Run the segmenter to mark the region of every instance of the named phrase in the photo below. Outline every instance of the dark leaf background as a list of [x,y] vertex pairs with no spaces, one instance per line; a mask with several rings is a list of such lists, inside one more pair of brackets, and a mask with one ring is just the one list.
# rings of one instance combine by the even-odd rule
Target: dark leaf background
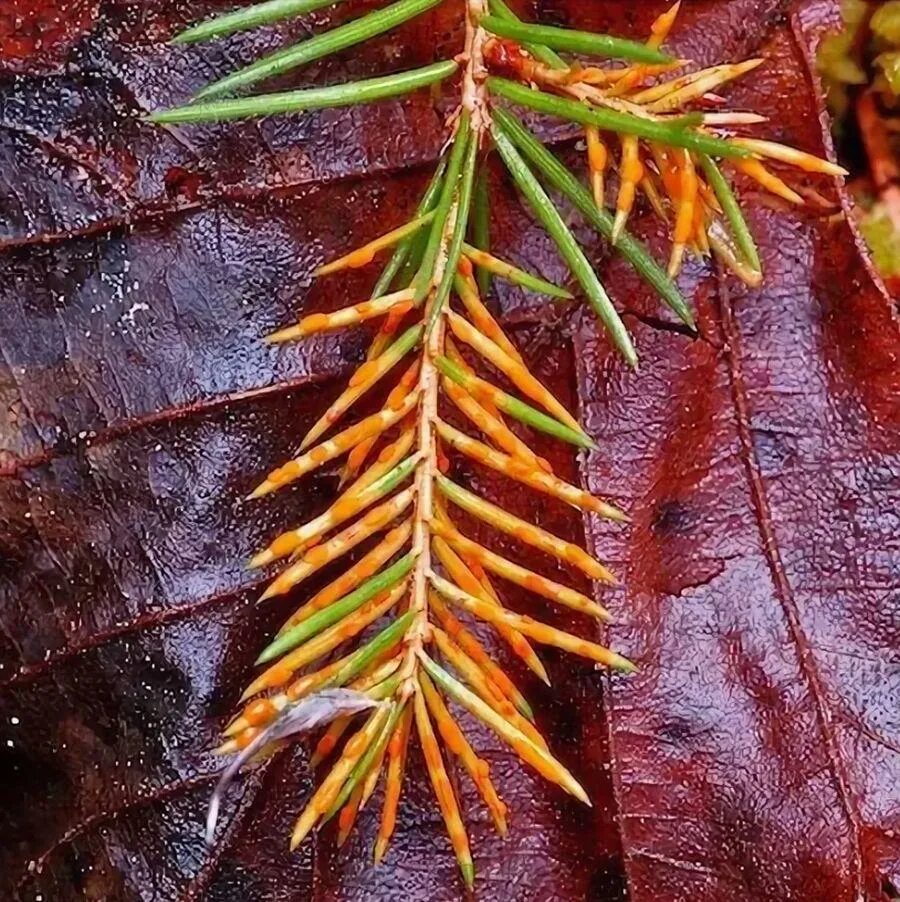
[[[0,577],[0,898],[37,900],[453,900],[462,892],[420,761],[414,756],[396,840],[382,867],[369,864],[376,805],[342,851],[327,831],[292,856],[286,836],[311,787],[304,747],[296,746],[247,778],[230,800],[216,847],[204,847],[202,824],[217,765],[208,751],[249,676],[260,644],[300,596],[258,608],[259,579],[243,570],[247,555],[278,531],[321,509],[336,488],[330,473],[263,504],[240,501],[258,474],[286,456],[362,355],[365,335],[353,332],[275,350],[258,338],[303,311],[336,307],[366,295],[374,270],[313,285],[312,268],[404,219],[439,152],[446,101],[424,95],[376,106],[245,123],[165,130],[142,123],[141,113],[183,101],[193,89],[310,27],[293,24],[190,49],[165,45],[175,30],[226,5],[205,0],[4,0],[0,10]],[[556,689],[544,691],[517,671],[557,752],[589,788],[594,809],[582,808],[524,769],[488,734],[473,732],[513,810],[510,838],[497,840],[466,782],[460,785],[474,840],[480,898],[507,900],[881,900],[900,888],[900,406],[897,319],[841,213],[847,202],[829,183],[809,182],[821,200],[800,212],[741,187],[769,276],[763,289],[749,292],[711,266],[691,263],[681,280],[700,313],[701,337],[686,336],[624,266],[580,230],[643,355],[639,373],[624,369],[589,316],[498,285],[491,299],[541,377],[579,409],[600,450],[579,461],[548,445],[559,468],[630,509],[635,522],[625,530],[582,520],[457,462],[458,476],[594,550],[620,572],[624,588],[605,594],[617,622],[602,637],[641,665],[635,678],[610,677],[563,656],[547,655]],[[812,62],[816,42],[837,19],[831,0],[688,0],[672,40],[679,53],[706,64],[763,54],[769,64],[729,92],[733,105],[770,114],[769,135],[820,153],[828,130]],[[460,5],[449,0],[439,11],[373,43],[284,80],[282,85],[331,81],[426,63],[460,47]],[[500,253],[551,278],[566,278],[559,259],[495,171],[493,229]],[[537,11],[544,20],[642,36],[661,3],[545,0]],[[663,253],[663,232],[640,217],[634,226]],[[314,15],[319,24],[374,3]]]

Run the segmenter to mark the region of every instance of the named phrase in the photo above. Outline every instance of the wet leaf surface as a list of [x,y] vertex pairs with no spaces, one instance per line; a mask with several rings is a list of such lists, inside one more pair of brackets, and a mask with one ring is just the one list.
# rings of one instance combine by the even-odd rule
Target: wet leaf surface
[[[0,750],[0,897],[63,900],[460,899],[456,869],[420,763],[415,757],[393,849],[380,869],[370,865],[374,807],[340,851],[328,831],[290,855],[286,838],[312,784],[301,745],[248,776],[221,814],[226,827],[212,850],[203,843],[203,824],[218,765],[208,751],[252,670],[253,658],[299,596],[260,607],[246,556],[288,525],[324,509],[336,486],[330,473],[255,505],[240,501],[260,473],[283,459],[336,392],[366,343],[359,331],[273,351],[258,338],[304,311],[335,308],[366,295],[373,270],[312,284],[314,266],[399,222],[413,206],[441,144],[446,99],[422,96],[372,107],[221,126],[164,130],[141,123],[143,111],[182,101],[197,86],[337,13],[194,49],[164,45],[175,30],[225,4],[173,2],[31,3],[10,41],[22,4],[0,2],[0,256]],[[710,267],[694,262],[681,279],[700,313],[701,338],[686,337],[621,263],[579,229],[636,338],[642,369],[627,373],[589,316],[498,285],[492,300],[539,377],[580,411],[601,450],[580,461],[547,442],[541,449],[558,467],[633,513],[628,529],[590,522],[457,460],[453,476],[610,560],[624,584],[603,599],[617,617],[606,638],[641,666],[637,677],[611,677],[559,655],[546,655],[555,689],[539,688],[510,662],[556,752],[587,787],[595,808],[584,809],[522,768],[491,736],[472,730],[512,811],[510,838],[499,841],[464,780],[481,898],[614,900],[879,900],[900,884],[900,622],[898,533],[900,328],[846,224],[832,215],[843,201],[829,183],[816,182],[822,203],[797,213],[742,189],[769,276],[762,291],[748,292]],[[762,53],[769,65],[730,93],[733,105],[770,114],[769,135],[821,153],[823,113],[810,63],[813,45],[836,11],[830,1],[704,0],[687,4],[672,40],[680,53],[708,63]],[[315,66],[284,84],[323,82],[427,62],[459,46],[459,3],[442,9],[361,50]],[[496,171],[492,217],[498,252],[556,281],[566,278],[560,262]],[[640,36],[661,5],[544,0],[542,19]],[[661,253],[666,239],[649,219],[636,227]],[[510,598],[518,610],[542,609],[534,599]],[[341,16],[375,4],[351,1]]]

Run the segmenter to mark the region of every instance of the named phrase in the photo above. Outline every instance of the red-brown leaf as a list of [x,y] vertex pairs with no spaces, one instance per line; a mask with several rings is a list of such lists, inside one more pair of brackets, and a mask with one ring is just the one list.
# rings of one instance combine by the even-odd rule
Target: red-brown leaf
[[[302,29],[289,25],[199,48],[168,48],[168,36],[221,4],[206,2],[6,3],[0,6],[0,240],[4,277],[0,287],[0,898],[37,899],[455,899],[462,892],[423,770],[415,757],[394,846],[380,869],[369,863],[375,816],[367,811],[344,850],[335,851],[329,831],[290,855],[286,837],[311,788],[304,748],[296,747],[249,776],[221,817],[229,824],[212,851],[202,842],[206,805],[220,765],[207,752],[252,670],[252,660],[292,601],[259,607],[246,556],[300,516],[323,509],[336,485],[328,474],[259,504],[241,502],[258,474],[283,459],[337,391],[365,345],[358,331],[276,351],[259,338],[298,314],[365,297],[371,270],[313,285],[313,268],[398,221],[414,203],[442,141],[442,105],[425,96],[359,110],[169,131],[142,124],[141,112],[182,101],[199,84]],[[561,656],[548,656],[554,690],[543,690],[516,668],[556,752],[588,788],[596,807],[586,810],[522,768],[489,737],[474,731],[512,813],[510,838],[499,841],[464,780],[481,898],[631,900],[878,900],[900,884],[900,694],[897,515],[900,475],[900,328],[848,225],[830,216],[845,199],[816,181],[835,209],[785,210],[742,186],[769,277],[762,291],[748,293],[713,269],[693,264],[681,280],[701,313],[701,339],[687,337],[625,267],[584,234],[611,294],[628,315],[643,362],[639,373],[627,372],[588,316],[537,305],[502,285],[496,299],[524,354],[559,396],[576,406],[602,447],[579,465],[585,482],[635,514],[630,528],[584,526],[568,511],[455,460],[455,476],[612,562],[625,586],[604,598],[617,617],[606,638],[642,668],[635,678],[607,677]],[[736,106],[771,114],[771,135],[821,153],[825,123],[810,55],[836,10],[831,0],[699,0],[686,4],[673,40],[679,52],[707,64],[762,53],[769,64],[730,94]],[[326,81],[444,57],[459,48],[459,3],[392,35],[289,80]],[[493,214],[497,248],[556,281],[566,277],[545,235],[525,217],[497,173]],[[544,0],[541,19],[641,36],[662,4]],[[539,449],[575,479],[578,463],[549,441]],[[662,232],[648,221],[637,227],[663,253]]]

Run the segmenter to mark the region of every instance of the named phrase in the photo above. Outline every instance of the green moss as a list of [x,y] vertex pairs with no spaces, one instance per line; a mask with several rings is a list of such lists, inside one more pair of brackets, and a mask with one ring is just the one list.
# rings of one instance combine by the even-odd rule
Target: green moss
[[872,257],[877,268],[882,275],[887,278],[895,278],[900,277],[900,231],[895,228],[893,223],[888,215],[884,205],[876,204],[863,220],[860,227],[863,234],[872,252]]
[[869,14],[869,4],[864,0],[844,0],[842,7],[843,28],[825,39],[820,46],[818,56],[818,63],[823,82],[826,88],[829,105],[836,118],[837,123],[840,123],[847,111],[849,102],[848,86],[865,85],[868,80],[868,75],[860,60],[855,57],[856,40],[859,29]]
[[[848,115],[852,87],[870,85],[880,96],[883,109],[896,109],[900,101],[900,0],[876,3],[869,0],[844,0],[842,6],[843,30],[824,39],[819,50],[818,61],[830,108],[835,116],[835,132],[841,134],[844,120]],[[861,212],[860,229],[871,250],[874,264],[886,278],[900,278],[900,230],[896,229],[884,205],[876,202],[870,197],[857,196],[856,200]],[[864,25],[871,31],[871,40],[864,42],[859,41],[860,29]]]
[[900,46],[900,0],[891,0],[879,6],[872,16],[870,26],[874,35],[888,44],[894,46]]

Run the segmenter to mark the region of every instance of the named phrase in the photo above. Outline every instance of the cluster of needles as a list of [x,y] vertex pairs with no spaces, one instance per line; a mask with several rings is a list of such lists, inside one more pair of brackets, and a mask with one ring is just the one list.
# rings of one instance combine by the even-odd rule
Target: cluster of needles
[[[225,95],[364,41],[437,6],[440,0],[401,0],[268,56],[201,90],[189,105],[157,114],[154,122],[177,124],[261,116],[386,99],[459,76],[460,102],[449,122],[452,137],[411,220],[317,270],[319,278],[368,265],[381,253],[391,252],[368,300],[332,313],[312,313],[266,339],[279,344],[376,320],[377,327],[365,361],[304,439],[296,457],[269,473],[251,497],[273,493],[323,466],[340,464],[340,495],[322,514],[279,536],[253,558],[251,566],[283,565],[260,600],[283,596],[324,568],[333,566],[340,574],[292,613],[257,662],[267,666],[250,684],[218,752],[238,755],[214,797],[214,812],[228,780],[246,759],[268,756],[292,735],[329,721],[313,752],[312,765],[328,769],[295,825],[291,846],[334,818],[341,843],[381,782],[384,786],[375,860],[384,857],[396,823],[411,735],[415,732],[463,879],[471,886],[475,868],[448,763],[454,762],[470,777],[501,836],[507,832],[507,809],[458,718],[462,711],[491,730],[540,774],[587,804],[586,791],[547,747],[528,702],[478,635],[483,623],[541,680],[549,679],[534,646],[549,645],[627,673],[634,669],[628,660],[598,644],[508,608],[498,581],[601,622],[608,613],[594,598],[492,551],[459,528],[460,513],[559,561],[600,586],[615,582],[607,568],[581,548],[523,520],[450,478],[447,454],[453,453],[587,514],[625,522],[623,512],[560,478],[523,436],[540,431],[582,450],[596,447],[564,405],[536,378],[485,302],[493,278],[508,280],[536,293],[565,300],[571,292],[490,254],[485,171],[487,153],[496,151],[535,217],[546,229],[611,340],[630,364],[638,360],[630,334],[549,191],[564,197],[625,259],[684,323],[693,328],[693,315],[675,282],[687,254],[711,255],[751,286],[763,279],[759,254],[728,177],[730,169],[790,203],[804,202],[775,167],[839,176],[841,168],[804,152],[737,132],[765,121],[754,113],[730,111],[717,90],[761,65],[760,59],[699,69],[662,51],[678,12],[678,2],[655,21],[647,43],[522,22],[502,0],[467,0],[465,47],[457,59],[349,84],[233,98]],[[310,12],[335,0],[270,0],[195,26],[176,38],[182,43],[206,40]],[[586,187],[509,108],[512,104],[583,127],[588,178]],[[625,228],[640,194],[671,229],[672,249],[666,269]],[[358,400],[379,395],[385,398],[380,410],[347,426],[346,417]]]

